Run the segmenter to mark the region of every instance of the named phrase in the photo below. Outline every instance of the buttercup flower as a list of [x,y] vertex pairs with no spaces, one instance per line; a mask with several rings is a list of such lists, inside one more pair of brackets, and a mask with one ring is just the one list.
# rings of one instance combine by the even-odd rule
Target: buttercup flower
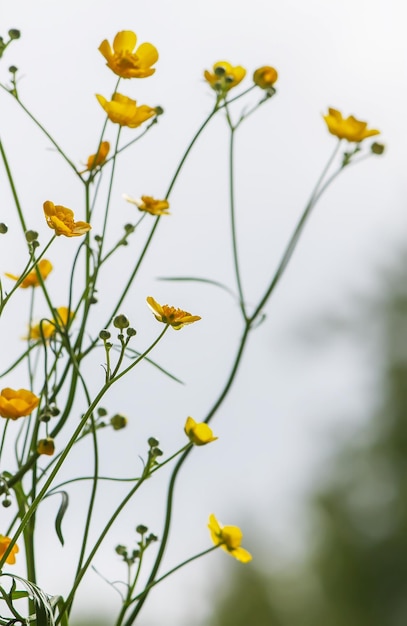
[[228,552],[228,553],[239,561],[246,563],[252,560],[252,555],[246,550],[240,546],[243,535],[240,529],[236,526],[221,526],[214,514],[211,514],[209,518],[208,528],[209,528],[212,540],[215,545],[220,545],[222,549]]
[[146,105],[137,106],[137,102],[129,98],[116,92],[112,97],[112,101],[107,101],[104,97],[98,94],[96,96],[100,104],[112,122],[120,124],[122,126],[127,126],[131,128],[134,128],[139,126],[148,119],[156,115],[156,110]]
[[55,450],[55,446],[54,441],[52,438],[48,437],[49,438],[39,440],[37,446],[37,450],[38,454],[51,456],[54,454]]
[[192,417],[188,417],[185,424],[184,430],[186,434],[190,440],[194,445],[201,446],[216,440],[218,439],[218,437],[214,437],[211,428],[205,423],[197,423]]
[[219,93],[225,95],[229,90],[237,85],[242,81],[246,74],[246,70],[240,66],[233,66],[229,63],[225,61],[221,61],[214,64],[213,69],[213,74],[206,70],[203,75],[212,88]]
[[264,66],[259,68],[254,72],[253,76],[253,80],[256,85],[263,89],[270,89],[278,79],[278,72],[273,67],[269,66]]
[[135,199],[123,193],[123,198],[128,202],[134,204],[141,211],[147,212],[151,214],[156,216],[169,215],[168,208],[169,210],[169,202],[166,200],[157,200],[150,196],[142,196],[138,199]]
[[[34,269],[26,276],[20,284],[19,287],[24,288],[32,287],[36,287],[40,285],[36,270]],[[43,259],[38,262],[37,266],[43,281],[45,280],[53,268],[51,262],[45,259]],[[20,278],[18,276],[8,273],[4,275],[16,281]]]
[[43,208],[46,220],[49,227],[55,230],[56,235],[63,235],[67,237],[71,237],[84,235],[91,229],[91,225],[85,222],[80,221],[76,222],[74,220],[74,214],[72,210],[59,205],[55,205],[50,200],[43,203]]
[[341,113],[333,108],[329,108],[328,111],[329,111],[328,115],[323,116],[328,128],[329,132],[340,139],[345,139],[350,142],[360,142],[368,137],[380,134],[379,130],[367,128],[367,123],[362,121],[357,120],[354,116],[350,116],[344,120]]
[[[41,323],[36,324],[31,326],[29,330],[29,335],[23,339],[39,340],[43,338],[48,340],[56,331],[56,323],[55,319],[51,321],[45,320]],[[66,327],[71,319],[74,317],[74,313],[66,307],[60,307],[56,309],[57,313],[57,320],[58,324]]]
[[[2,558],[12,540],[8,537],[0,534],[0,558]],[[16,561],[15,555],[20,551],[16,543],[11,550],[7,558],[6,559],[6,563],[13,565]]]
[[23,389],[16,390],[9,388],[4,388],[0,394],[0,416],[4,418],[8,418],[15,420],[21,417],[30,415],[39,403],[39,398],[30,391]]
[[99,47],[99,50],[106,60],[108,66],[114,73],[123,78],[143,78],[152,75],[156,70],[150,67],[155,64],[158,59],[158,51],[151,43],[143,43],[136,50],[137,37],[135,33],[131,31],[122,31],[117,33],[114,39],[112,48],[107,40],[104,40]]
[[200,320],[200,316],[194,316],[187,312],[167,305],[161,305],[155,301],[152,297],[147,297],[147,303],[158,321],[172,326],[175,330],[179,330],[184,326]]
[[110,145],[108,141],[103,141],[100,145],[99,149],[97,153],[89,156],[87,162],[87,167],[85,171],[91,171],[104,164],[106,160],[107,155],[110,149]]

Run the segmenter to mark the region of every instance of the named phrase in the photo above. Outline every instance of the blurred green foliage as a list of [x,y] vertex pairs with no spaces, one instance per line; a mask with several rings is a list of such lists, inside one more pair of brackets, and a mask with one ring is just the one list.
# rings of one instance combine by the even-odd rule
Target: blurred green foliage
[[371,307],[366,324],[370,329],[370,354],[376,354],[372,364],[376,378],[376,409],[354,441],[350,441],[326,470],[324,486],[319,488],[311,504],[311,514],[314,522],[313,538],[306,558],[280,575],[258,573],[252,565],[237,569],[229,579],[230,588],[219,597],[206,626],[407,626],[407,282],[404,274],[388,278],[381,301]]

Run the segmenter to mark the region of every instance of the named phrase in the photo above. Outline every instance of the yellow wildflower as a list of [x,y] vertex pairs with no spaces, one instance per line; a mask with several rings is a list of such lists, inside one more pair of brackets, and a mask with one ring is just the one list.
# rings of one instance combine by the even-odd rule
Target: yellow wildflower
[[116,92],[112,97],[112,101],[108,101],[101,95],[97,94],[96,96],[100,104],[105,111],[109,118],[113,123],[117,123],[123,126],[127,126],[131,128],[135,128],[139,126],[147,120],[157,114],[155,109],[146,105],[137,106],[137,102],[129,98]]
[[[40,285],[36,270],[34,269],[26,276],[20,284],[19,287],[24,288],[32,287],[36,287]],[[53,268],[51,262],[45,259],[43,259],[38,262],[37,266],[43,281],[45,280]],[[21,277],[8,273],[5,273],[5,277],[6,276],[16,281]]]
[[184,326],[200,320],[200,316],[194,316],[183,310],[174,308],[174,307],[166,305],[161,305],[155,301],[152,297],[147,297],[147,303],[158,321],[172,326],[175,330],[179,330]]
[[99,50],[106,60],[108,66],[114,73],[123,78],[143,78],[152,75],[156,70],[150,67],[155,64],[158,59],[158,50],[150,43],[143,43],[136,50],[137,37],[135,33],[131,31],[122,31],[117,33],[113,41],[113,49],[106,39],[99,45]]
[[360,142],[368,137],[380,134],[379,130],[367,128],[367,123],[362,121],[357,120],[353,115],[345,119],[340,112],[330,107],[328,110],[329,111],[328,115],[323,116],[328,128],[329,132],[340,139],[345,139],[350,142]]
[[83,173],[87,171],[91,171],[104,164],[106,160],[107,155],[110,149],[110,145],[108,141],[103,141],[100,145],[97,153],[89,156],[87,162],[87,169],[80,173]]
[[28,416],[39,405],[39,398],[30,391],[25,389],[16,390],[9,388],[4,388],[0,394],[0,416],[14,420],[24,416]]
[[[0,534],[0,558],[2,558],[9,546],[11,542],[11,538]],[[6,563],[13,565],[16,561],[15,554],[19,553],[19,549],[16,543],[12,548],[9,554],[6,559]]]
[[204,76],[207,81],[214,90],[223,95],[242,81],[246,74],[246,70],[240,66],[233,66],[229,63],[225,61],[221,61],[214,64],[213,69],[213,74],[206,70],[205,69]]
[[67,237],[71,237],[84,235],[91,229],[91,225],[85,222],[80,221],[76,222],[74,220],[74,214],[72,210],[59,205],[55,205],[50,200],[43,203],[43,208],[46,220],[49,227],[55,230],[56,235],[63,235]]
[[150,196],[142,196],[138,199],[135,199],[123,193],[123,198],[128,202],[133,204],[137,206],[140,211],[144,211],[156,216],[169,215],[168,208],[169,210],[169,202],[166,200],[157,200]]
[[214,514],[211,514],[209,518],[208,528],[209,528],[212,540],[215,545],[219,545],[232,556],[241,562],[246,563],[252,560],[252,555],[246,550],[240,546],[243,535],[241,530],[236,526],[221,526]]
[[194,445],[201,446],[216,440],[218,439],[218,437],[214,437],[211,428],[205,423],[197,423],[192,417],[188,417],[185,424],[184,430],[186,434],[190,440]]
[[48,340],[56,331],[56,323],[64,327],[68,326],[69,322],[74,317],[74,313],[66,307],[60,307],[56,309],[57,315],[57,323],[54,318],[52,321],[43,320],[43,321],[30,327],[28,336],[23,339],[39,340],[43,338]]
[[256,85],[263,89],[270,89],[278,79],[278,72],[273,67],[269,66],[264,66],[259,68],[254,72],[253,76],[253,80]]
[[47,437],[49,438],[39,440],[37,446],[37,450],[38,454],[51,456],[53,455],[55,451],[55,446],[54,441],[51,437]]

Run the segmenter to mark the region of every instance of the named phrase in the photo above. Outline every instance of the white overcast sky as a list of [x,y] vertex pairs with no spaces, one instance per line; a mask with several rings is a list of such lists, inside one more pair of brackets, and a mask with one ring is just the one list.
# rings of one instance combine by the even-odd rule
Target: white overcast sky
[[[330,106],[369,122],[370,127],[381,129],[387,152],[344,173],[319,203],[285,278],[266,308],[267,319],[254,333],[234,390],[212,425],[220,441],[191,455],[178,484],[173,529],[165,569],[209,545],[206,524],[209,513],[215,512],[223,522],[252,525],[252,552],[261,562],[259,543],[284,554],[295,540],[302,494],[322,467],[331,447],[332,433],[344,438],[355,426],[343,417],[363,412],[372,378],[364,357],[350,341],[328,342],[326,349],[303,338],[309,330],[316,336],[322,318],[334,314],[353,315],[358,297],[375,289],[377,269],[394,261],[406,237],[406,178],[405,171],[407,90],[406,9],[403,0],[250,0],[205,0],[158,0],[148,3],[135,0],[0,0],[1,35],[11,28],[20,28],[23,37],[9,49],[0,67],[1,81],[6,82],[10,63],[20,68],[20,97],[78,164],[94,151],[104,115],[93,94],[111,94],[115,80],[97,49],[101,41],[124,29],[134,30],[141,41],[154,42],[161,55],[153,78],[122,83],[121,91],[139,102],[166,109],[159,125],[122,160],[114,188],[110,230],[113,241],[125,223],[134,220],[134,209],[121,199],[121,193],[163,195],[186,144],[212,107],[213,95],[201,76],[218,59],[247,67],[249,77],[255,68],[269,63],[279,70],[278,95],[246,123],[237,138],[239,153],[237,164],[238,230],[247,300],[255,302],[263,290],[335,141],[328,133],[321,116]],[[202,322],[176,333],[168,333],[155,358],[188,383],[177,387],[145,366],[129,382],[119,384],[103,405],[129,415],[129,430],[105,437],[106,471],[123,475],[134,472],[148,436],[155,435],[168,453],[184,442],[182,429],[186,416],[205,417],[225,379],[240,332],[239,312],[225,294],[209,287],[156,282],[158,276],[194,275],[218,279],[234,287],[228,234],[226,125],[219,115],[196,146],[172,196],[171,217],[162,220],[136,290],[123,308],[138,331],[139,348],[147,345],[157,329],[144,303],[148,294],[202,316]],[[50,238],[41,213],[46,198],[74,209],[79,220],[83,218],[81,189],[43,136],[35,130],[7,94],[0,93],[0,136],[5,145],[30,227],[39,231],[42,243]],[[179,625],[205,613],[211,596],[213,571],[222,567],[225,554],[216,554],[166,581],[146,608],[143,624]],[[107,578],[118,579],[123,573],[112,548],[119,543],[131,544],[135,525],[145,523],[160,536],[162,521],[162,499],[167,477],[152,482],[115,527],[94,564]],[[72,569],[68,553],[51,540],[53,513],[39,514],[48,555],[38,581],[52,594],[66,593],[66,573]],[[11,233],[1,239],[0,270],[18,273],[23,265],[24,243],[12,237],[15,222],[4,170],[0,167],[0,220],[9,223]],[[1,367],[18,349],[13,338],[25,333],[27,293],[20,291],[2,324]],[[94,326],[101,327],[120,276],[132,262],[137,251],[129,245],[106,275]],[[65,297],[61,284],[70,271],[65,260],[77,246],[75,240],[58,240],[49,255],[56,269],[48,280],[56,299]],[[116,601],[112,591],[92,572],[85,585],[100,610],[109,611]],[[71,508],[65,522],[67,541],[79,540],[79,515]],[[97,390],[102,374],[97,356],[88,370]],[[79,451],[72,472],[89,469],[89,463]],[[100,519],[116,493],[109,492],[97,506]],[[19,388],[20,383],[10,374],[2,385]],[[134,131],[125,130],[125,138],[131,139]],[[77,490],[73,502],[83,502]],[[113,126],[106,136],[113,141]]]

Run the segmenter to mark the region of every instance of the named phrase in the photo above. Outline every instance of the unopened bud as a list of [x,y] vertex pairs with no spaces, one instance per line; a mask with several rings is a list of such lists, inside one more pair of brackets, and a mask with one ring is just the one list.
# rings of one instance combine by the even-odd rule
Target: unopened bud
[[125,315],[119,315],[114,318],[113,323],[114,326],[119,329],[123,329],[127,328],[130,324],[130,323],[128,319]]

